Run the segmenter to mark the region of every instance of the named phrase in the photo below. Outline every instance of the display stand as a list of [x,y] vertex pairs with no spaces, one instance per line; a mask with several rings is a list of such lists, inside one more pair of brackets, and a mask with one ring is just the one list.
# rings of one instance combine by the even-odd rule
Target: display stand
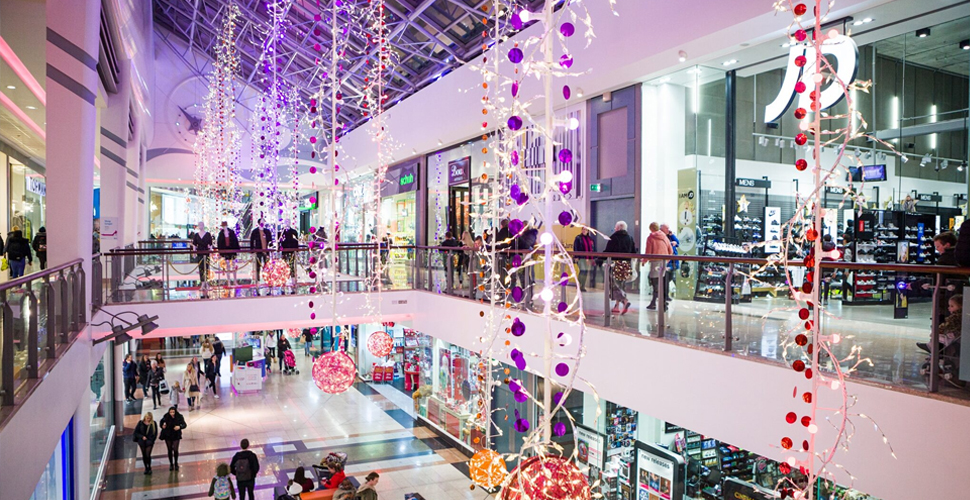
[[234,365],[231,382],[234,391],[238,393],[247,393],[258,392],[262,390],[263,383],[263,379],[265,375],[265,358],[260,357],[252,360]]
[[[727,263],[710,262],[701,264],[699,271],[697,286],[695,292],[694,300],[704,302],[725,303],[725,285],[728,268]],[[705,245],[703,255],[714,257],[751,257],[750,251],[741,245],[724,242],[714,242],[708,241]],[[732,281],[734,302],[751,302],[751,289],[745,290],[746,273],[750,272],[750,265],[742,264],[736,266]]]

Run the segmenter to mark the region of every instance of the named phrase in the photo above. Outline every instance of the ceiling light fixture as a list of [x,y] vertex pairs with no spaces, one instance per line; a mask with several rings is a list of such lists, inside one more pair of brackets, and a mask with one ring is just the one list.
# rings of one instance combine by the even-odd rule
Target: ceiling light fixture
[[678,58],[679,62],[685,62],[687,59],[687,53],[682,50],[678,52]]
[[[106,324],[111,324],[111,333],[92,342],[96,344],[112,340],[119,343],[128,341],[133,338],[128,333],[140,327],[142,336],[144,336],[158,328],[159,325],[154,322],[160,318],[156,315],[150,317],[144,314],[140,315],[132,311],[126,311],[115,315],[101,309],[107,314],[112,317],[112,321],[107,321],[95,324],[90,326],[96,326]],[[125,314],[137,315],[137,321],[132,324],[118,317]],[[123,324],[119,325],[115,325],[113,320],[117,320]]]
[[736,64],[738,61],[735,59],[730,59],[732,60],[725,61],[721,64],[724,66],[730,66]]
[[15,90],[16,88],[16,86],[12,85],[7,85],[6,88],[10,90]]
[[923,29],[918,29],[916,32],[916,36],[919,38],[926,38],[930,36],[931,32],[930,28],[921,28]]
[[963,50],[970,50],[970,39],[966,40],[964,40],[960,42],[959,47]]
[[24,107],[29,110],[34,110],[38,109],[34,106],[29,105]]
[[668,75],[668,77],[664,77],[658,80],[658,83],[661,84],[666,83],[671,81],[671,79]]

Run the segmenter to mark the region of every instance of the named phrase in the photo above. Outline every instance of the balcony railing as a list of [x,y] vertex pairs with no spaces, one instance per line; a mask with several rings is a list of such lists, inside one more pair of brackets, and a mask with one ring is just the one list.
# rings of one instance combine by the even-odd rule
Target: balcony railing
[[[578,293],[583,293],[583,314],[587,324],[773,363],[791,362],[802,352],[793,348],[794,335],[805,331],[786,283],[804,276],[804,267],[792,263],[792,276],[763,259],[572,252],[583,280],[581,291],[578,276],[571,276],[557,291],[553,303],[572,302]],[[840,357],[856,356],[854,378],[888,385],[901,390],[926,390],[970,400],[958,376],[958,345],[944,349],[929,340],[938,329],[945,311],[933,306],[941,296],[963,292],[970,270],[937,266],[822,261],[824,281],[821,328],[827,333],[839,333],[844,340],[833,348],[833,354]],[[257,258],[279,256],[273,252],[238,251],[232,264],[238,269],[235,283],[231,282],[215,252],[208,254],[214,263],[205,295],[198,285],[198,254],[184,249],[149,249],[115,251],[104,256],[110,276],[105,303],[206,299],[215,300],[262,295],[303,294],[326,292],[334,279],[328,255],[302,248],[288,256],[297,278],[277,287],[252,279]],[[377,289],[421,290],[473,300],[488,300],[490,271],[483,267],[472,249],[445,247],[382,247],[354,244],[338,247],[336,280],[339,291],[360,292]],[[542,282],[542,266],[510,269],[512,251],[497,255],[503,283],[500,299],[516,309],[540,312],[543,304],[531,285]],[[663,284],[674,273],[670,305],[658,299],[654,309],[648,309],[654,279]],[[638,277],[615,288],[611,270],[617,261],[630,261]],[[627,312],[612,306],[624,293],[631,304]],[[506,292],[517,285],[524,290],[521,298]],[[383,276],[373,276],[378,260],[384,263]],[[906,296],[908,308],[897,307],[897,299]],[[916,348],[916,342],[926,342],[929,353]],[[910,286],[906,292],[896,288],[899,283]],[[555,272],[558,277],[565,269],[558,265]]]
[[[0,424],[10,415],[10,409],[26,400],[39,382],[87,325],[86,278],[81,258],[73,261],[0,284],[0,314],[2,318],[0,325]],[[101,260],[95,255],[92,261],[91,295],[95,298],[91,306],[98,307],[100,303],[97,298],[101,296]]]

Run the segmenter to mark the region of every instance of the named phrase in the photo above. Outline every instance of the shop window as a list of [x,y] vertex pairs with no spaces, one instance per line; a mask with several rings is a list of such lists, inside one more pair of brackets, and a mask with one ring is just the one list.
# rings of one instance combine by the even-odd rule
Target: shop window
[[73,427],[74,423],[72,419],[64,430],[58,443],[34,490],[30,500],[71,500],[75,499],[74,466],[74,434]]

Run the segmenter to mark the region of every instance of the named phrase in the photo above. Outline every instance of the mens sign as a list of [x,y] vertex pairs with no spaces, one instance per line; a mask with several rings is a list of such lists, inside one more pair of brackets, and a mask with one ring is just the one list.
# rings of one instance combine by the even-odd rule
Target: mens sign
[[[796,44],[791,47],[781,88],[776,98],[765,107],[765,123],[776,122],[788,109],[797,95],[799,100],[798,107],[810,110],[809,94],[816,86],[812,78],[816,71],[816,55],[814,47],[810,44]],[[834,38],[826,39],[822,44],[822,52],[829,64],[836,69],[837,80],[833,80],[821,91],[820,102],[820,110],[826,110],[839,103],[845,95],[838,79],[847,86],[854,82],[858,69],[858,48],[854,40],[849,37],[840,35]],[[800,94],[795,89],[799,81],[804,83],[806,90]],[[808,60],[801,68],[795,63],[800,56]]]

